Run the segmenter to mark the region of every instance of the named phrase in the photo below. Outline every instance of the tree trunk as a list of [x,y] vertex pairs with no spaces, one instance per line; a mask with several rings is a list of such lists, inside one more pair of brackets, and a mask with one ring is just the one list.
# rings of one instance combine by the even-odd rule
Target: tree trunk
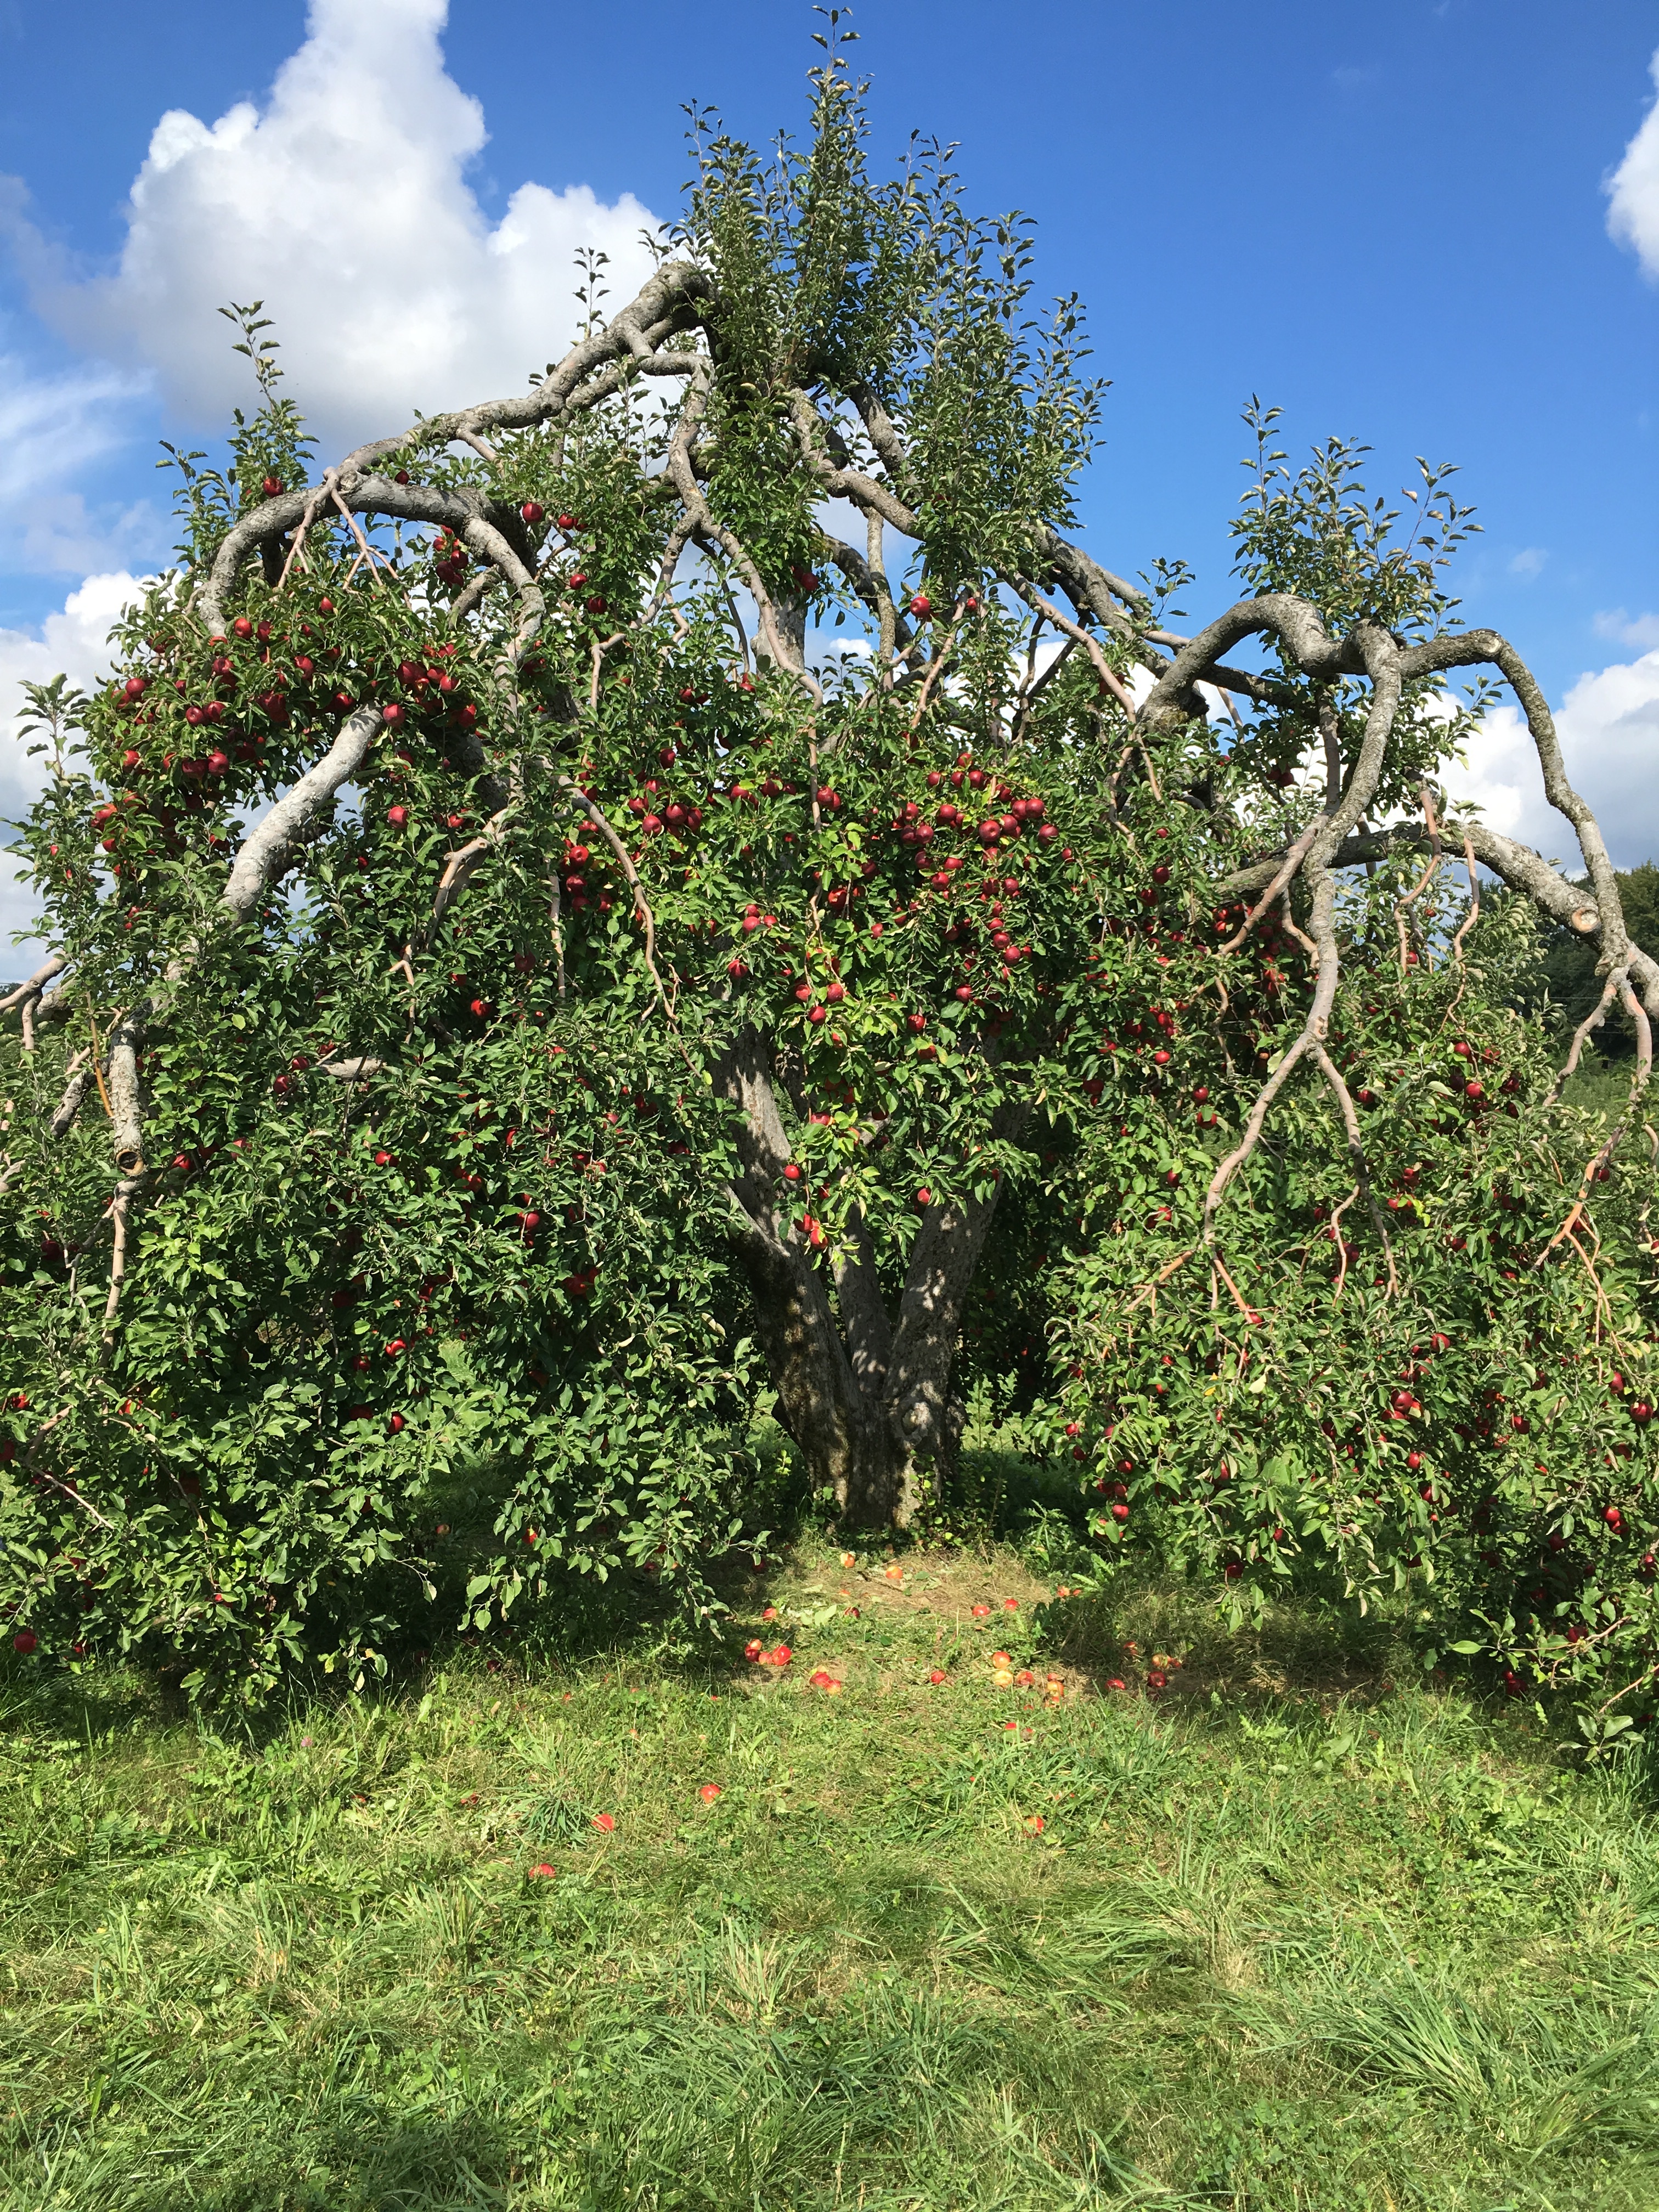
[[[939,1500],[954,1474],[962,1426],[950,1387],[963,1311],[1000,1194],[927,1209],[913,1246],[896,1323],[883,1299],[868,1233],[860,1225],[834,1265],[832,1307],[829,1260],[816,1252],[792,1216],[799,1199],[782,1175],[790,1152],[773,1091],[770,1052],[756,1033],[747,1033],[721,1071],[723,1094],[744,1109],[738,1139],[740,1172],[732,1182],[733,1241],[755,1294],[757,1331],[778,1397],[781,1421],[801,1452],[815,1488],[830,1488],[844,1520],[852,1527],[908,1528],[931,1498]],[[999,1137],[1014,1134],[1026,1118],[1025,1108],[1000,1109],[992,1126]]]

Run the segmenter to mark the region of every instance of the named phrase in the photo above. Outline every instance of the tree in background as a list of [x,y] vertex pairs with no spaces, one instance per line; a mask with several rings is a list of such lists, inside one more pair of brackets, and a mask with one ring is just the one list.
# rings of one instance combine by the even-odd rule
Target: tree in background
[[[846,1524],[907,1528],[951,1494],[965,1389],[1015,1366],[1030,1437],[1076,1468],[1103,1546],[1157,1541],[1243,1601],[1297,1572],[1349,1595],[1436,1573],[1450,1531],[1480,1566],[1451,1577],[1460,1624],[1521,1681],[1646,1645],[1653,1276],[1642,1121],[1659,965],[1633,942],[1600,830],[1568,783],[1546,702],[1506,641],[1459,624],[1442,576],[1470,517],[1426,470],[1404,536],[1338,443],[1291,476],[1261,414],[1254,489],[1237,528],[1244,599],[1190,639],[1169,627],[1184,572],[1117,577],[1069,534],[1099,404],[1076,300],[1036,313],[1026,224],[970,217],[936,148],[878,183],[839,43],[816,75],[811,137],[767,163],[700,116],[688,210],[640,296],[608,317],[590,264],[579,342],[520,393],[426,418],[313,474],[258,308],[235,311],[261,395],[220,474],[179,453],[186,544],[119,632],[120,671],[101,696],[33,695],[52,780],[24,836],[58,951],[9,1000],[5,1322],[14,1355],[1,1516],[19,1649],[171,1652],[195,1689],[257,1698],[307,1652],[362,1680],[447,1596],[479,1626],[579,1576],[638,1575],[709,1606],[706,1565],[745,1526],[750,1402],[765,1381],[812,1480]],[[1540,1024],[1512,1007],[1537,953],[1535,915],[1574,930],[1638,1039],[1627,1112],[1599,1132],[1559,1104]],[[1434,771],[1501,678],[1528,717],[1547,791],[1579,836],[1588,891],[1473,817],[1449,822]],[[1496,1440],[1522,1364],[1528,1419],[1571,1437],[1553,1468]],[[1415,1444],[1452,1374],[1468,1451]],[[1454,859],[1516,894],[1482,908],[1445,888]],[[1556,1562],[1529,1616],[1515,1599],[1540,1544]]]

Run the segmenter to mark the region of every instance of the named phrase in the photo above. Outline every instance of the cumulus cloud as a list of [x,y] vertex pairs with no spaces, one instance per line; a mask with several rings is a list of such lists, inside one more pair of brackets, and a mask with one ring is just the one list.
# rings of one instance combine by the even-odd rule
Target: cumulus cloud
[[[1625,868],[1659,858],[1659,650],[1582,677],[1569,690],[1555,717],[1569,776],[1595,811],[1616,865]],[[1535,750],[1520,712],[1510,703],[1490,714],[1467,747],[1467,769],[1449,769],[1445,780],[1452,797],[1480,803],[1489,825],[1563,861],[1571,873],[1583,865],[1571,827],[1544,799]]]
[[31,270],[36,306],[64,335],[99,357],[147,363],[169,404],[198,427],[215,427],[252,390],[246,363],[231,354],[229,328],[216,312],[228,295],[263,301],[283,345],[289,390],[333,450],[434,410],[513,390],[570,343],[575,322],[574,254],[581,247],[607,253],[613,307],[632,296],[652,267],[638,234],[656,220],[629,194],[608,207],[581,185],[557,192],[533,181],[520,185],[492,228],[466,178],[487,137],[481,106],[447,74],[441,44],[446,0],[313,0],[305,43],[280,69],[263,107],[242,100],[210,125],[180,109],[162,115],[130,196],[125,245],[112,272],[77,276],[15,214],[10,227]]
[[[1619,166],[1607,183],[1609,203],[1607,226],[1613,239],[1635,251],[1648,275],[1659,280],[1659,102],[1657,99],[1627,147]],[[1659,88],[1659,52],[1656,52],[1650,66],[1656,86]]]
[[[76,687],[87,690],[103,679],[112,665],[106,641],[122,609],[140,593],[140,581],[127,572],[91,575],[68,598],[63,610],[48,617],[39,633],[0,628],[0,847],[13,842],[3,825],[20,819],[46,784],[44,763],[28,757],[21,731],[24,714],[20,685],[26,681],[41,683],[64,672]],[[0,976],[27,972],[41,949],[32,939],[20,951],[11,947],[12,933],[33,928],[36,915],[30,896],[16,881],[15,860],[0,854]]]
[[1510,561],[1508,566],[1510,574],[1529,581],[1534,580],[1540,574],[1547,558],[1547,551],[1542,548],[1528,547],[1519,550]]

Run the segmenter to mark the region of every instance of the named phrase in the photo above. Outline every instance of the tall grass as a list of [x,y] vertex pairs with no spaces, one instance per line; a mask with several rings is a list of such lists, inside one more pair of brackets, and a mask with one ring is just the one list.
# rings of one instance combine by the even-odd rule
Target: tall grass
[[[162,1711],[136,1680],[10,1681],[0,1753],[6,1899],[0,2200],[18,2212],[541,2212],[554,2206],[664,2212],[1048,2212],[1076,2206],[1279,2212],[1649,2212],[1659,2196],[1659,1848],[1637,1769],[1585,1773],[1565,1766],[1535,1717],[1393,1682],[1386,1627],[1356,1640],[1293,1614],[1243,1642],[1168,1589],[1060,1601],[1010,1553],[907,1555],[899,1583],[809,1544],[744,1593],[740,1627],[793,1645],[787,1670],[677,1666],[618,1643],[578,1662],[477,1649],[383,1702],[298,1708],[260,1741],[228,1740]],[[1030,1688],[994,1684],[989,1648],[1033,1665]],[[1183,1660],[1162,1692],[1145,1687],[1155,1653]],[[807,1684],[821,1665],[846,1686],[830,1697]]]

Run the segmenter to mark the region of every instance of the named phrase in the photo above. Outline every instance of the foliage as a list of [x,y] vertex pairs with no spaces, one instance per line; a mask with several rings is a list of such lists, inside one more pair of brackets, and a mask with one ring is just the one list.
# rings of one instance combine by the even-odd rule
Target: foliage
[[[1122,690],[1182,571],[1084,626],[1044,601],[1099,404],[1074,301],[1034,319],[1024,226],[969,219],[942,150],[871,182],[858,91],[835,58],[817,74],[811,143],[764,161],[701,117],[681,247],[696,266],[646,371],[620,339],[574,407],[479,434],[459,417],[378,449],[349,517],[302,495],[306,444],[256,305],[232,311],[262,393],[219,473],[181,455],[185,562],[125,617],[106,690],[33,695],[51,778],[21,842],[70,974],[3,1042],[7,1199],[0,1316],[13,1356],[0,1463],[3,1591],[20,1648],[57,1663],[138,1654],[207,1698],[256,1705],[306,1661],[368,1684],[400,1652],[615,1577],[686,1626],[719,1622],[719,1561],[764,1535],[749,1409],[769,1384],[815,1481],[824,1458],[780,1366],[778,1300],[733,1255],[762,1219],[779,1268],[845,1325],[857,1267],[892,1316],[935,1311],[918,1254],[989,1224],[939,1355],[939,1401],[1000,1392],[1027,1452],[1060,1455],[1089,1498],[1103,1551],[1152,1544],[1243,1609],[1286,1580],[1351,1598],[1408,1587],[1429,1651],[1483,1651],[1517,1688],[1568,1676],[1590,1698],[1592,1746],[1644,1710],[1652,1649],[1654,1302],[1650,1171],[1548,1097],[1547,1034],[1526,998],[1538,951],[1526,908],[1411,886],[1392,859],[1342,895],[1332,1104],[1308,1059],[1262,1121],[1249,1119],[1310,1018],[1308,882],[1225,959],[1250,870],[1313,825],[1329,760],[1355,774],[1376,699],[1358,677],[1310,677],[1284,645],[1244,723],[1129,719]],[[1432,469],[1405,538],[1337,443],[1290,475],[1258,410],[1256,478],[1237,532],[1249,589],[1294,592],[1332,624],[1416,639],[1454,618],[1443,566],[1470,521]],[[1439,668],[1405,680],[1375,805],[1414,808],[1480,702],[1449,707]],[[226,887],[368,715],[337,799],[302,819],[243,915]],[[136,1037],[143,1161],[110,1162],[116,1041]],[[830,534],[824,472],[869,499],[868,557]],[[766,1058],[783,1151],[765,1153],[734,1070]],[[1256,1127],[1207,1249],[1200,1194],[1234,1138]],[[915,1454],[932,1510],[961,1517],[946,1440]],[[885,575],[880,517],[895,504],[914,529],[909,574]],[[583,344],[606,342],[598,264],[587,266]]]

